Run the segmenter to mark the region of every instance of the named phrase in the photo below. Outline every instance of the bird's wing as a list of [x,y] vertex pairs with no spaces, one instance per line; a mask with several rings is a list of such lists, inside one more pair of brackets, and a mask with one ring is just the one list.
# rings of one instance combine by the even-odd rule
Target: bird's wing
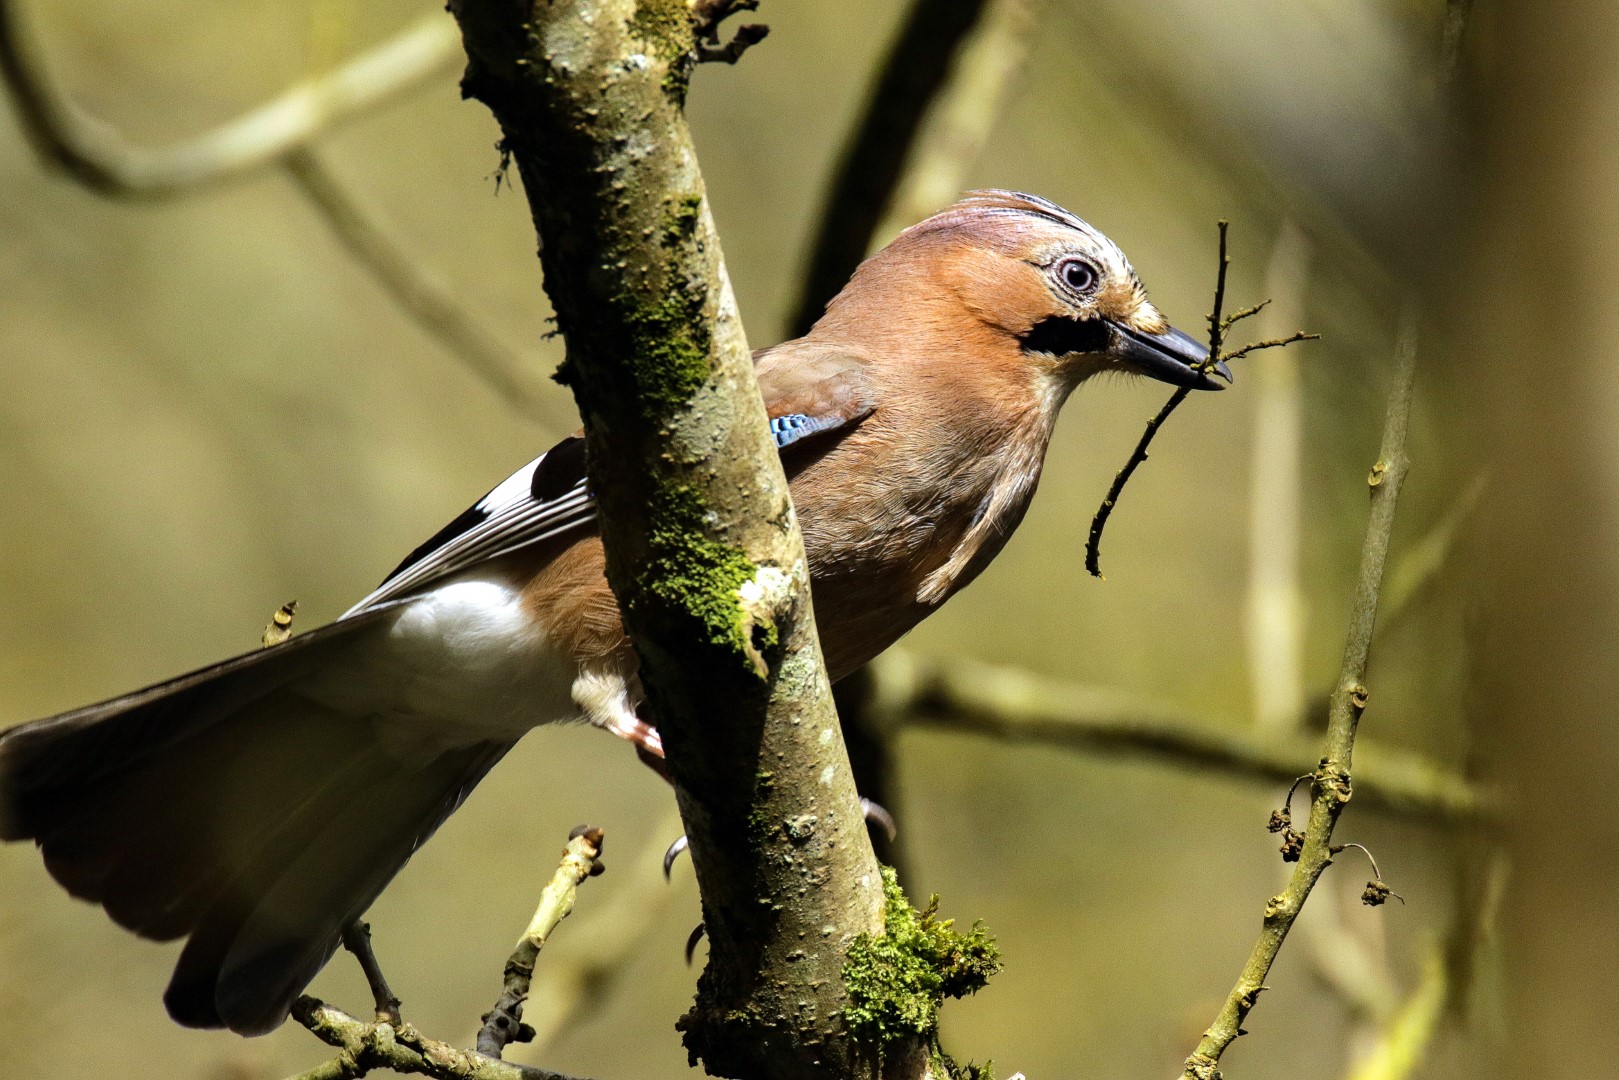
[[[345,619],[412,593],[485,562],[592,524],[597,516],[594,501],[586,486],[583,436],[572,435],[512,475],[417,548],[374,591],[344,615]],[[777,448],[784,451],[801,441],[853,426],[871,412],[876,404],[863,357],[846,350],[797,342],[756,354],[758,378]]]
[[756,354],[756,375],[779,450],[811,435],[852,427],[875,409],[875,391],[867,375],[867,362],[861,353],[844,348],[798,341]]

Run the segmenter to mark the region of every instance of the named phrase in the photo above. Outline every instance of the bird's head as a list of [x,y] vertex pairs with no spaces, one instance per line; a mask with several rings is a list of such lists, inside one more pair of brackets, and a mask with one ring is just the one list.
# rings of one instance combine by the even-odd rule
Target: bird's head
[[[1090,375],[1113,370],[1139,373],[1177,386],[1208,390],[1224,389],[1214,373],[1231,380],[1223,363],[1204,373],[1196,367],[1207,359],[1207,347],[1172,326],[1151,302],[1127,258],[1113,241],[1065,209],[1033,195],[999,190],[972,191],[954,205],[908,229],[864,265],[846,293],[903,291],[911,313],[943,331],[947,327],[998,343],[994,353],[1052,375],[1065,390]],[[857,311],[838,312],[836,302],[828,315],[858,316]]]

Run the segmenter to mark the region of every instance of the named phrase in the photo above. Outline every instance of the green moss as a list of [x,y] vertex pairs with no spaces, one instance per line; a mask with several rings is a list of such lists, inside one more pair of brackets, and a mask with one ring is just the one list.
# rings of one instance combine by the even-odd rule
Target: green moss
[[926,910],[919,912],[910,906],[891,868],[883,868],[885,930],[882,936],[860,935],[852,945],[841,974],[851,999],[843,1014],[851,1032],[860,1040],[882,1046],[901,1038],[923,1037],[931,1040],[937,1029],[939,1009],[945,997],[961,997],[978,991],[1000,967],[999,954],[989,933],[977,922],[966,935],[954,930],[952,921],[936,919],[938,899],[935,895]]
[[642,603],[642,598],[656,598],[660,606],[670,604],[699,622],[704,639],[715,645],[732,648],[743,659],[750,657],[752,647],[770,648],[777,643],[774,625],[753,626],[738,597],[742,585],[754,578],[757,569],[741,550],[706,537],[705,508],[698,494],[683,485],[660,493],[652,508],[649,558],[637,576],[637,590],[630,604]]
[[940,1052],[935,1052],[930,1059],[930,1071],[933,1076],[949,1080],[995,1080],[992,1060],[981,1066],[971,1061],[962,1066],[949,1056]]
[[709,358],[711,335],[704,310],[704,296],[701,291],[689,288],[686,283],[678,283],[655,302],[631,304],[625,321],[631,333],[637,386],[648,417],[684,405],[699,390],[710,374]]
[[670,213],[663,228],[663,240],[666,246],[673,247],[689,239],[695,234],[700,218],[703,200],[700,194],[689,194],[675,201],[674,209]]
[[667,69],[661,84],[663,91],[674,100],[683,101],[688,86],[694,58],[694,47],[696,43],[695,26],[688,0],[640,0],[629,24],[632,32],[644,42],[649,52],[665,64]]

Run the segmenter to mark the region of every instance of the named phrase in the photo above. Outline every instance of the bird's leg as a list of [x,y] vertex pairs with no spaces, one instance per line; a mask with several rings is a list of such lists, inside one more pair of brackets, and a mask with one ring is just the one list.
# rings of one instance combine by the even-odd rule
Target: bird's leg
[[360,965],[373,996],[376,1022],[390,1024],[397,1028],[402,1022],[401,1001],[388,985],[372,948],[369,923],[356,919],[343,930],[341,940],[345,949],[354,955]]

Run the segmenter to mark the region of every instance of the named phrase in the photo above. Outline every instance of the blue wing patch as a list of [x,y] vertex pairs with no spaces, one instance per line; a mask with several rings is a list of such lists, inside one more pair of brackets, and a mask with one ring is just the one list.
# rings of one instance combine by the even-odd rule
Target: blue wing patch
[[815,417],[805,414],[790,414],[770,419],[770,428],[778,450],[782,449],[807,437],[832,428],[841,426],[846,422],[843,418],[835,416]]

